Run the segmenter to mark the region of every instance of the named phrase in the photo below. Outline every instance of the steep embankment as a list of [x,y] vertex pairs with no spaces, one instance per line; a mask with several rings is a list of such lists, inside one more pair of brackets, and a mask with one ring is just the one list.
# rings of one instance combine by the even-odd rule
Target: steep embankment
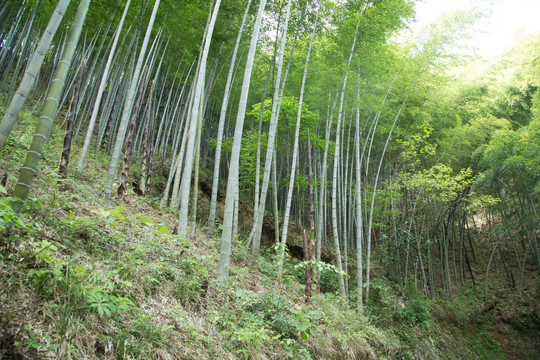
[[[174,211],[157,209],[158,197],[139,198],[130,191],[126,197],[108,200],[102,197],[103,174],[108,158],[101,155],[90,158],[87,170],[81,174],[70,174],[66,180],[59,179],[55,170],[61,147],[58,135],[49,148],[21,220],[17,221],[6,204],[9,198],[1,197],[0,224],[3,235],[0,242],[0,357],[11,359],[65,358],[96,359],[284,359],[531,359],[538,358],[538,295],[533,288],[525,295],[502,293],[494,308],[482,308],[479,292],[465,293],[451,301],[429,301],[409,290],[404,292],[381,275],[373,281],[370,303],[363,315],[357,314],[352,293],[348,304],[336,295],[336,280],[333,272],[322,273],[321,292],[315,295],[311,304],[305,304],[303,296],[303,270],[294,259],[287,259],[283,281],[276,280],[276,265],[270,251],[257,260],[251,258],[240,241],[234,242],[229,287],[214,288],[218,258],[219,239],[199,231],[187,240],[172,234],[177,221]],[[0,175],[7,174],[6,187],[11,189],[24,149],[19,143],[5,149],[0,160]],[[204,180],[201,184],[200,213],[205,213],[208,189]],[[249,229],[250,208],[242,204],[243,229]],[[273,229],[270,220],[265,229],[271,244]],[[20,139],[27,137],[23,122]],[[374,273],[381,273],[375,265]]]

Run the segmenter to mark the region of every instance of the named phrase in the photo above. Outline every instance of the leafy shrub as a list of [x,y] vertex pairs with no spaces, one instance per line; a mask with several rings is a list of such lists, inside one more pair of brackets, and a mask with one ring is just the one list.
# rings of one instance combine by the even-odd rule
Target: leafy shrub
[[13,203],[16,199],[12,197],[7,197],[7,190],[1,184],[0,186],[0,232],[5,232],[8,228],[15,227],[23,229],[27,229],[27,224],[23,221],[22,217],[14,212],[12,206]]
[[467,343],[477,356],[477,358],[481,360],[496,359],[504,359],[506,358],[496,342],[493,337],[493,333],[489,330],[485,330],[477,333],[468,335],[466,338]]
[[159,325],[157,321],[150,315],[139,314],[132,322],[130,326],[124,327],[113,340],[115,351],[119,358],[125,358],[127,354],[129,358],[153,358],[153,352],[157,349],[161,349],[166,348],[171,342],[167,340],[174,332],[174,326],[167,324]]
[[431,318],[429,311],[429,305],[428,301],[419,297],[416,297],[405,303],[405,307],[396,311],[396,318],[400,321],[402,325],[406,326],[410,326],[425,325]]
[[197,259],[192,257],[185,257],[182,261],[180,267],[183,276],[179,281],[176,292],[177,298],[186,302],[197,302],[203,297],[208,287],[208,272],[205,266],[201,265]]
[[[293,266],[297,278],[300,283],[303,284],[305,283],[305,269],[308,263],[310,264],[313,270],[313,276],[315,276],[315,269],[318,269],[320,273],[320,288],[322,293],[331,293],[333,294],[339,292],[339,286],[338,275],[340,272],[337,267],[332,264],[321,261],[312,260],[308,262],[302,261],[297,263]],[[344,271],[340,271],[342,276],[348,276]]]
[[274,293],[269,293],[264,296],[258,301],[247,305],[245,309],[248,313],[256,315],[263,320],[277,333],[284,339],[299,339],[306,340],[311,333],[311,330],[315,328],[315,324],[310,321],[310,315],[291,310],[287,302],[285,297]]
[[114,315],[128,310],[136,306],[135,305],[132,300],[126,297],[119,296],[105,292],[103,288],[94,288],[87,292],[86,297],[90,309],[97,311],[100,317],[110,317]]
[[288,309],[286,301],[282,296],[274,294],[266,294],[263,298],[258,301],[248,305],[245,309],[247,312],[255,314],[260,318],[268,322],[272,329],[286,338],[296,338],[296,332],[294,326],[289,321],[288,316],[287,318]]
[[56,291],[65,292],[68,286],[67,270],[69,266],[65,261],[56,255],[56,253],[63,245],[45,240],[32,243],[33,248],[32,255],[34,255],[38,263],[38,267],[31,269],[28,273],[28,275],[36,289],[42,293],[48,295],[53,295]]
[[378,323],[383,324],[390,325],[390,323],[394,309],[393,299],[391,295],[391,289],[383,280],[377,279],[373,279],[371,282],[367,311]]

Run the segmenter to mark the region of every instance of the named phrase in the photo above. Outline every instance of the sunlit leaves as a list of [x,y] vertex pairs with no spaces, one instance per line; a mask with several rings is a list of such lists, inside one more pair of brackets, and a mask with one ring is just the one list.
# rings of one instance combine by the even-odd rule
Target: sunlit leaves
[[471,168],[464,168],[457,174],[453,176],[453,170],[449,167],[443,164],[438,164],[430,168],[416,173],[401,174],[399,178],[402,185],[410,189],[414,189],[419,196],[423,192],[428,198],[439,200],[445,203],[455,199],[457,195],[463,191],[467,185],[473,181],[472,172]]
[[497,188],[501,185],[511,187],[516,191],[527,193],[528,192],[540,193],[540,120],[533,120],[529,126],[522,128],[517,131],[508,130],[498,131],[492,140],[483,152],[482,165],[485,172],[480,180],[486,185],[491,184]]

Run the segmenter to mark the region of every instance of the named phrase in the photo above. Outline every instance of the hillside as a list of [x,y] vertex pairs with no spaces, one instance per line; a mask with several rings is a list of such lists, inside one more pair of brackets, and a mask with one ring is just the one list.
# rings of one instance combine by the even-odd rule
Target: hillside
[[[474,6],[436,0],[0,0],[0,359],[458,359],[540,359],[540,33],[522,31],[500,55],[483,58],[479,36],[500,9],[508,8],[506,19],[526,19],[533,6],[511,0],[473,2]],[[512,33],[519,24],[503,21],[494,30]]]
[[[195,236],[183,239],[172,233],[178,222],[175,212],[157,209],[159,198],[137,196],[130,187],[127,196],[108,200],[102,196],[99,181],[106,156],[93,157],[85,173],[71,172],[65,181],[58,176],[55,164],[61,150],[61,132],[58,128],[44,158],[44,165],[37,175],[36,188],[19,221],[11,214],[3,197],[2,220],[0,314],[2,359],[66,358],[103,359],[285,359],[536,359],[540,353],[537,340],[539,333],[538,282],[519,292],[508,291],[502,284],[485,305],[482,300],[481,268],[475,268],[477,289],[456,290],[454,300],[427,300],[412,288],[402,289],[385,276],[378,277],[364,314],[356,313],[353,297],[347,304],[339,297],[335,273],[323,272],[320,293],[315,291],[311,304],[305,303],[303,287],[303,269],[296,267],[298,259],[287,257],[283,281],[276,279],[276,263],[272,248],[266,247],[263,256],[254,260],[240,240],[235,240],[229,285],[225,288],[215,287],[218,258],[219,238],[198,230]],[[7,175],[7,187],[14,180],[16,162],[25,145],[19,143],[3,152],[0,172]],[[26,121],[19,130],[23,142],[34,118],[32,112],[26,112]],[[494,284],[505,283],[501,270],[491,275]]]

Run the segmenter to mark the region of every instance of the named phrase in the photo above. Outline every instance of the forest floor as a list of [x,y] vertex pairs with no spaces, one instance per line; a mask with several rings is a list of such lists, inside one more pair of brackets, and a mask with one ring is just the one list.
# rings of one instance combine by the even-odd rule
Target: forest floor
[[[492,274],[489,305],[484,305],[482,286],[456,288],[452,299],[429,300],[416,293],[413,286],[403,289],[385,277],[375,264],[370,301],[363,314],[356,312],[354,290],[346,301],[338,296],[335,273],[323,272],[320,293],[315,291],[311,304],[304,302],[303,270],[295,258],[288,257],[282,281],[276,278],[276,265],[271,247],[259,259],[253,259],[238,239],[233,245],[229,283],[225,289],[215,287],[220,239],[202,229],[185,240],[173,234],[178,219],[175,211],[159,209],[159,190],[146,197],[135,196],[131,188],[126,197],[107,199],[102,194],[109,158],[99,153],[91,155],[84,173],[71,171],[66,180],[58,177],[57,167],[62,141],[61,130],[57,128],[46,151],[19,223],[10,210],[6,196],[0,198],[0,280],[0,359],[286,359],[540,359],[540,338],[539,279],[528,288],[517,291],[507,288],[503,272]],[[7,190],[13,188],[35,121],[35,114],[26,110],[14,136],[2,153],[0,159],[0,177],[5,176]],[[153,187],[158,190],[160,181],[158,165]],[[78,145],[71,154],[76,160]]]

